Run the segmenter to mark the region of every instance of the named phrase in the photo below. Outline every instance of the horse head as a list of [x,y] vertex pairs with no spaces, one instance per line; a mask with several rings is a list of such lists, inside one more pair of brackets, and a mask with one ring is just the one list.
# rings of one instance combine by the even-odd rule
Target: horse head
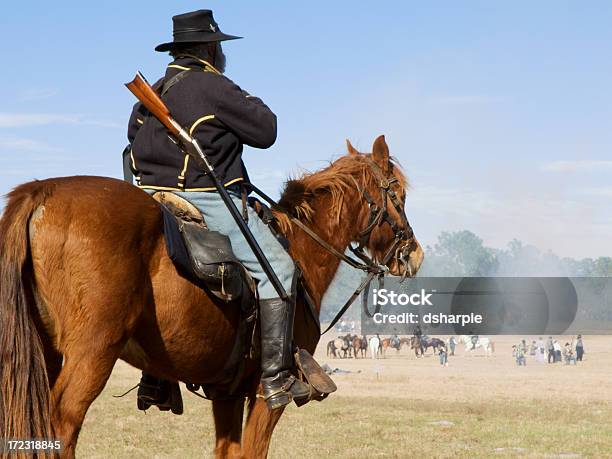
[[[414,277],[423,262],[424,253],[414,234],[405,212],[405,204],[408,185],[407,180],[396,161],[391,157],[384,136],[380,136],[374,141],[371,154],[358,152],[347,139],[348,154],[340,157],[322,170],[304,173],[299,177],[287,181],[274,214],[280,231],[290,240],[298,259],[305,268],[305,276],[320,282],[319,287],[324,290],[333,277],[338,264],[322,259],[317,262],[324,268],[309,269],[314,257],[338,257],[349,248],[370,270],[379,270],[382,266],[392,275]],[[309,238],[319,240],[308,244],[304,241]],[[312,244],[319,244],[319,248],[312,249]],[[304,234],[306,226],[310,236]]]
[[405,205],[408,183],[406,178],[396,161],[391,158],[385,138],[382,134],[373,142],[372,153],[359,153],[347,139],[348,159],[362,165],[358,177],[354,177],[357,193],[352,201],[357,221],[355,239],[360,245],[368,251],[376,262],[385,264],[392,275],[414,277],[424,260],[424,253],[414,234],[405,212]]

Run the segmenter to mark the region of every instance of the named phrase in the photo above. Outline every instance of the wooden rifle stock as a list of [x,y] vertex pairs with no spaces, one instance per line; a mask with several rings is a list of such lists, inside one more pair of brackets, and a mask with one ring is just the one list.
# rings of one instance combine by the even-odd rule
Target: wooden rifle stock
[[180,127],[171,116],[168,108],[157,93],[139,71],[133,80],[125,85],[150,112],[177,138],[180,136]]

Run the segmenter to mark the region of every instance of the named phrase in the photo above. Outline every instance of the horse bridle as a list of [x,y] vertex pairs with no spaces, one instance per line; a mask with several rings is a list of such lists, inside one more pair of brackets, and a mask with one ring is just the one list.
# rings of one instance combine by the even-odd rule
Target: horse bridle
[[[387,177],[376,163],[368,158],[364,158],[368,162],[376,177],[381,195],[381,206],[379,206],[366,189],[362,189],[354,178],[352,179],[368,204],[370,211],[366,228],[359,233],[358,247],[349,246],[352,253],[370,267],[382,270],[382,274],[387,271],[386,265],[392,258],[396,258],[405,267],[402,282],[408,273],[412,275],[410,266],[406,258],[417,246],[413,230],[405,214],[404,205],[405,199],[401,202],[391,185],[399,181],[396,176]],[[386,223],[390,226],[394,236],[394,241],[383,257],[381,263],[377,264],[373,258],[368,256],[364,250],[368,245],[373,231],[376,227],[381,226]],[[386,207],[389,200],[402,221],[400,226],[390,215]]]

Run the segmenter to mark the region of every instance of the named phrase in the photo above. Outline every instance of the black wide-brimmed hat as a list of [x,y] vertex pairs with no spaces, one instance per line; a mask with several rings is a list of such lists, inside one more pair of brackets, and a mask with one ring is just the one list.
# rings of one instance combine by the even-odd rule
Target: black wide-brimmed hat
[[221,32],[218,25],[214,19],[213,14],[211,10],[199,10],[192,12],[173,16],[173,41],[158,45],[155,50],[161,52],[171,50],[176,44],[202,43],[223,41],[243,38],[237,36],[229,35]]

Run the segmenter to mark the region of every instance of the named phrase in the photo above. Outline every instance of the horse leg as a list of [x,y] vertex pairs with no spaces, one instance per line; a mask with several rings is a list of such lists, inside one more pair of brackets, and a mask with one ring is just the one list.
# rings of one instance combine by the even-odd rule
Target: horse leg
[[279,409],[272,411],[269,410],[264,400],[253,396],[249,399],[249,405],[242,443],[243,446],[242,451],[245,458],[253,459],[266,458],[267,456],[273,431],[284,410],[285,409]]
[[232,400],[213,400],[213,413],[215,425],[216,437],[215,458],[238,458],[241,454],[241,445],[242,425],[244,406],[244,398]]
[[69,458],[74,458],[77,440],[85,415],[90,405],[101,392],[109,378],[122,346],[118,345],[98,352],[87,345],[75,352],[67,352],[64,365],[51,392],[51,421],[56,438],[63,440],[63,449],[62,457]]

